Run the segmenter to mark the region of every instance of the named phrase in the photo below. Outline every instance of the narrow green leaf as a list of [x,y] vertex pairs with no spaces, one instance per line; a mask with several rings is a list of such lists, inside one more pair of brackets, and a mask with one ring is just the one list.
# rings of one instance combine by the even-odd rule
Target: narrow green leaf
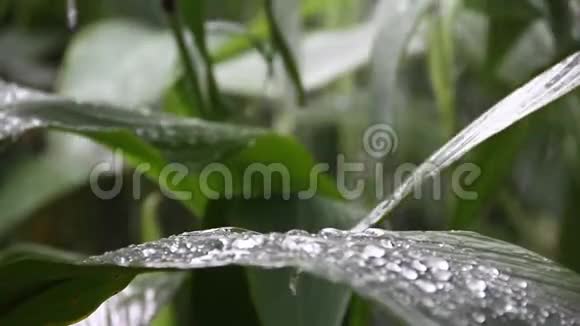
[[148,195],[143,202],[141,206],[141,242],[155,241],[163,237],[163,232],[160,223],[158,213],[160,203],[161,205],[162,199],[161,194],[155,192]]
[[[369,63],[374,40],[378,30],[379,21],[376,16],[370,21],[339,30],[325,30],[308,33],[302,40],[301,45],[303,56],[303,65],[301,71],[301,77],[306,91],[311,92],[322,89],[338,79],[352,72]],[[219,83],[224,91],[234,94],[255,97],[261,97],[280,98],[283,93],[283,87],[271,80],[269,63],[264,60],[264,55],[256,50],[221,63],[216,67],[216,71]],[[267,83],[268,87],[263,87]]]
[[456,7],[460,4],[456,1],[448,1],[439,4],[435,13],[430,17],[429,46],[429,60],[430,76],[431,82],[437,102],[444,131],[446,136],[450,136],[454,133],[456,128],[455,91],[455,53],[453,41],[453,26]]
[[487,42],[486,61],[484,71],[493,75],[511,48],[532,23],[543,14],[544,9],[541,1],[530,0],[516,1],[488,0],[469,0],[465,4],[470,8],[475,9],[483,13],[488,17],[489,23],[489,29]]
[[[232,59],[245,51],[255,47],[256,41],[261,42],[265,42],[268,36],[268,22],[265,13],[261,11],[258,15],[251,20],[247,29],[248,36],[241,35],[230,40],[223,44],[212,54],[216,62],[221,62]],[[336,0],[325,1],[315,0],[305,0],[300,2],[301,17],[304,19],[310,19],[314,18],[322,12]]]
[[548,8],[549,22],[552,31],[555,37],[559,51],[559,55],[564,55],[577,49],[578,45],[578,39],[574,34],[575,27],[574,22],[577,18],[574,13],[572,1],[560,0],[545,1]]
[[[210,108],[207,107],[208,104],[205,98],[204,93],[200,84],[200,79],[198,70],[196,66],[195,56],[191,53],[191,48],[187,40],[187,35],[183,21],[181,11],[176,8],[176,0],[171,0],[167,1],[164,1],[165,11],[178,48],[185,74],[185,78],[189,87],[190,94],[192,98],[191,102],[195,103],[195,107],[189,108],[191,116],[195,116],[197,113],[206,118],[212,118]],[[196,108],[199,112],[195,112]]]
[[394,4],[386,1],[380,3],[376,9],[381,25],[375,40],[372,52],[372,64],[373,91],[375,99],[372,121],[391,122],[396,119],[399,96],[397,85],[398,73],[410,41],[423,17],[435,1],[429,0],[412,1],[404,0]]
[[370,303],[363,299],[357,296],[353,296],[350,307],[349,312],[349,317],[348,326],[367,326],[371,325],[371,312],[372,314]]
[[360,231],[377,223],[393,210],[416,186],[431,176],[439,174],[442,170],[457,161],[473,148],[527,116],[569,93],[580,85],[580,52],[577,52],[526,84],[501,101],[482,115],[459,133],[424,162],[413,173],[393,194],[375,208],[355,229]]
[[271,35],[271,38],[274,48],[279,52],[286,71],[290,79],[293,83],[298,97],[298,104],[302,106],[306,105],[306,93],[303,84],[298,63],[296,60],[296,54],[293,54],[288,42],[285,38],[279,25],[278,24],[274,10],[273,0],[264,0],[266,15]]
[[205,82],[207,87],[209,99],[209,103],[213,115],[223,118],[224,112],[223,113],[224,108],[219,89],[214,72],[214,65],[209,50],[206,32],[205,21],[206,19],[205,0],[183,0],[179,2],[180,6],[180,11],[182,11],[185,18],[186,25],[193,31],[194,41],[203,62],[205,70]]

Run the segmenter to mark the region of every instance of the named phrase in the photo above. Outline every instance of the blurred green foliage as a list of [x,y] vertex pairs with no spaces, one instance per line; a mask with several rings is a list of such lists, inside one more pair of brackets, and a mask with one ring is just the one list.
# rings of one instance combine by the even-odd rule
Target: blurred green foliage
[[[153,165],[142,185],[144,203],[125,197],[112,202],[86,199],[90,158],[83,153],[105,150],[87,141],[78,145],[53,132],[30,133],[15,143],[0,147],[0,236],[5,247],[28,241],[59,246],[88,254],[196,228],[210,228],[234,225],[265,232],[302,228],[314,232],[325,226],[351,227],[377,200],[370,192],[354,203],[345,203],[329,174],[321,176],[319,194],[311,201],[280,201],[281,184],[274,184],[274,199],[258,200],[265,189],[252,189],[252,199],[241,199],[241,171],[253,163],[285,163],[293,176],[292,195],[309,185],[308,172],[316,161],[331,162],[340,154],[359,158],[365,154],[359,144],[365,126],[387,120],[399,133],[401,149],[386,161],[384,175],[387,184],[397,163],[414,162],[427,156],[486,109],[538,73],[580,48],[580,2],[576,0],[458,0],[447,3],[424,1],[397,18],[394,4],[340,0],[301,0],[296,12],[280,13],[299,17],[299,30],[290,30],[276,20],[275,2],[287,0],[215,1],[181,0],[176,13],[164,13],[158,0],[77,0],[78,24],[72,31],[67,26],[67,1],[0,0],[0,79],[85,100],[138,108],[148,106],[151,111],[137,118],[129,111],[126,116],[98,106],[80,116],[65,110],[59,114],[70,122],[57,129],[81,134],[100,145],[124,149],[129,168],[143,162]],[[496,136],[462,160],[480,166],[483,175],[467,188],[479,194],[476,200],[457,199],[450,190],[448,175],[444,175],[443,200],[409,200],[395,213],[390,225],[397,230],[460,229],[472,230],[530,248],[580,273],[580,239],[575,235],[580,226],[577,201],[580,197],[580,146],[578,92],[555,104],[555,113],[535,116]],[[172,317],[166,320],[193,320],[199,325],[239,323],[273,325],[273,315],[295,325],[372,325],[373,306],[356,296],[348,305],[349,291],[309,277],[298,277],[300,292],[315,296],[277,296],[275,289],[285,288],[294,271],[285,270],[269,274],[237,267],[191,272],[186,296],[177,296]],[[72,322],[51,306],[51,291],[92,291],[92,299],[105,299],[128,284],[133,275],[116,275],[114,269],[96,275],[52,266],[12,266],[1,278],[23,280],[6,286],[0,309],[15,305],[20,290],[37,296],[31,304],[14,310],[15,316],[35,319],[28,309],[41,305],[54,321]],[[363,24],[376,27],[364,64],[332,68],[336,71],[324,88],[309,89],[308,79],[316,73],[301,55],[308,42],[295,44],[290,35],[305,39],[322,29],[348,30]],[[207,161],[223,163],[235,172],[234,199],[215,201],[199,196],[183,203],[158,197],[156,181],[164,164],[180,161],[193,168]],[[221,89],[220,73],[251,55],[269,62],[241,70],[238,84],[252,84],[246,77],[268,68],[263,92],[247,96]],[[89,211],[106,212],[119,219],[87,220],[86,225],[99,225],[101,230],[124,224],[123,234],[91,236],[95,243],[83,242],[93,227],[63,232],[61,228],[77,224]],[[175,128],[177,134],[139,137],[113,127],[133,129],[158,123]],[[228,121],[227,127],[204,121],[192,128],[179,127],[178,119],[159,112]],[[170,191],[192,190],[199,176],[192,172]],[[69,309],[77,319],[95,309],[93,300]],[[284,96],[267,96],[268,85],[282,78]],[[47,278],[27,281],[19,274],[36,269],[46,270]],[[236,27],[221,35],[207,26],[220,21]],[[325,314],[305,321],[299,312],[314,317],[313,306]],[[271,130],[279,125],[294,135],[280,135]],[[217,179],[209,181],[221,193],[225,186]],[[340,59],[348,47],[328,52]],[[64,279],[71,284],[56,288],[53,282]],[[182,305],[194,302],[193,314]],[[324,49],[323,37],[313,38]],[[169,48],[177,37],[180,47]]]

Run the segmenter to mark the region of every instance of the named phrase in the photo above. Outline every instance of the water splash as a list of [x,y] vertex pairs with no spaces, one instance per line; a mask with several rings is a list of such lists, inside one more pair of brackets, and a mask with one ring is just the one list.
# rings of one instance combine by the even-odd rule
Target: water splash
[[190,269],[223,266],[231,264],[269,268],[293,267],[333,281],[345,283],[363,295],[374,299],[411,324],[469,325],[522,323],[532,325],[544,325],[554,323],[564,325],[580,324],[580,281],[577,275],[550,262],[542,257],[518,247],[471,233],[461,232],[392,232],[370,228],[365,232],[354,232],[326,229],[317,234],[310,234],[303,231],[263,234],[232,228],[226,228],[181,234],[157,242],[134,246],[88,259],[84,264],[110,264],[134,267]]
[[413,173],[391,196],[381,203],[362,221],[352,230],[361,231],[370,227],[378,222],[388,214],[421,183],[430,177],[438,174],[445,168],[457,161],[472,149],[491,137],[531,114],[572,91],[580,85],[580,52],[577,52],[534,79],[501,101],[464,129],[417,168]]

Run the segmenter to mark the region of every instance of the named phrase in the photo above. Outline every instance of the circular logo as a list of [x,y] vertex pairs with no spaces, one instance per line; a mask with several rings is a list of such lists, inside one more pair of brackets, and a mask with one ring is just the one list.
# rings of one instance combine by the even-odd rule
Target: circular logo
[[398,146],[398,137],[394,129],[390,125],[384,124],[378,124],[370,127],[366,130],[363,139],[363,144],[365,152],[372,157],[376,159],[382,158],[396,151]]

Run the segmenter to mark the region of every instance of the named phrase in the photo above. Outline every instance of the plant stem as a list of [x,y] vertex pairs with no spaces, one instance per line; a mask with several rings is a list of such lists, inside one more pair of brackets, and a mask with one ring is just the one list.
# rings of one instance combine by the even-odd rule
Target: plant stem
[[[209,113],[205,103],[202,90],[198,79],[198,75],[190,49],[187,43],[180,14],[177,8],[177,0],[162,0],[162,6],[167,15],[173,33],[177,43],[181,58],[185,71],[185,77],[190,85],[193,97],[192,103],[196,104],[200,113],[203,118],[209,118]],[[190,114],[194,116],[196,112],[192,108]]]

